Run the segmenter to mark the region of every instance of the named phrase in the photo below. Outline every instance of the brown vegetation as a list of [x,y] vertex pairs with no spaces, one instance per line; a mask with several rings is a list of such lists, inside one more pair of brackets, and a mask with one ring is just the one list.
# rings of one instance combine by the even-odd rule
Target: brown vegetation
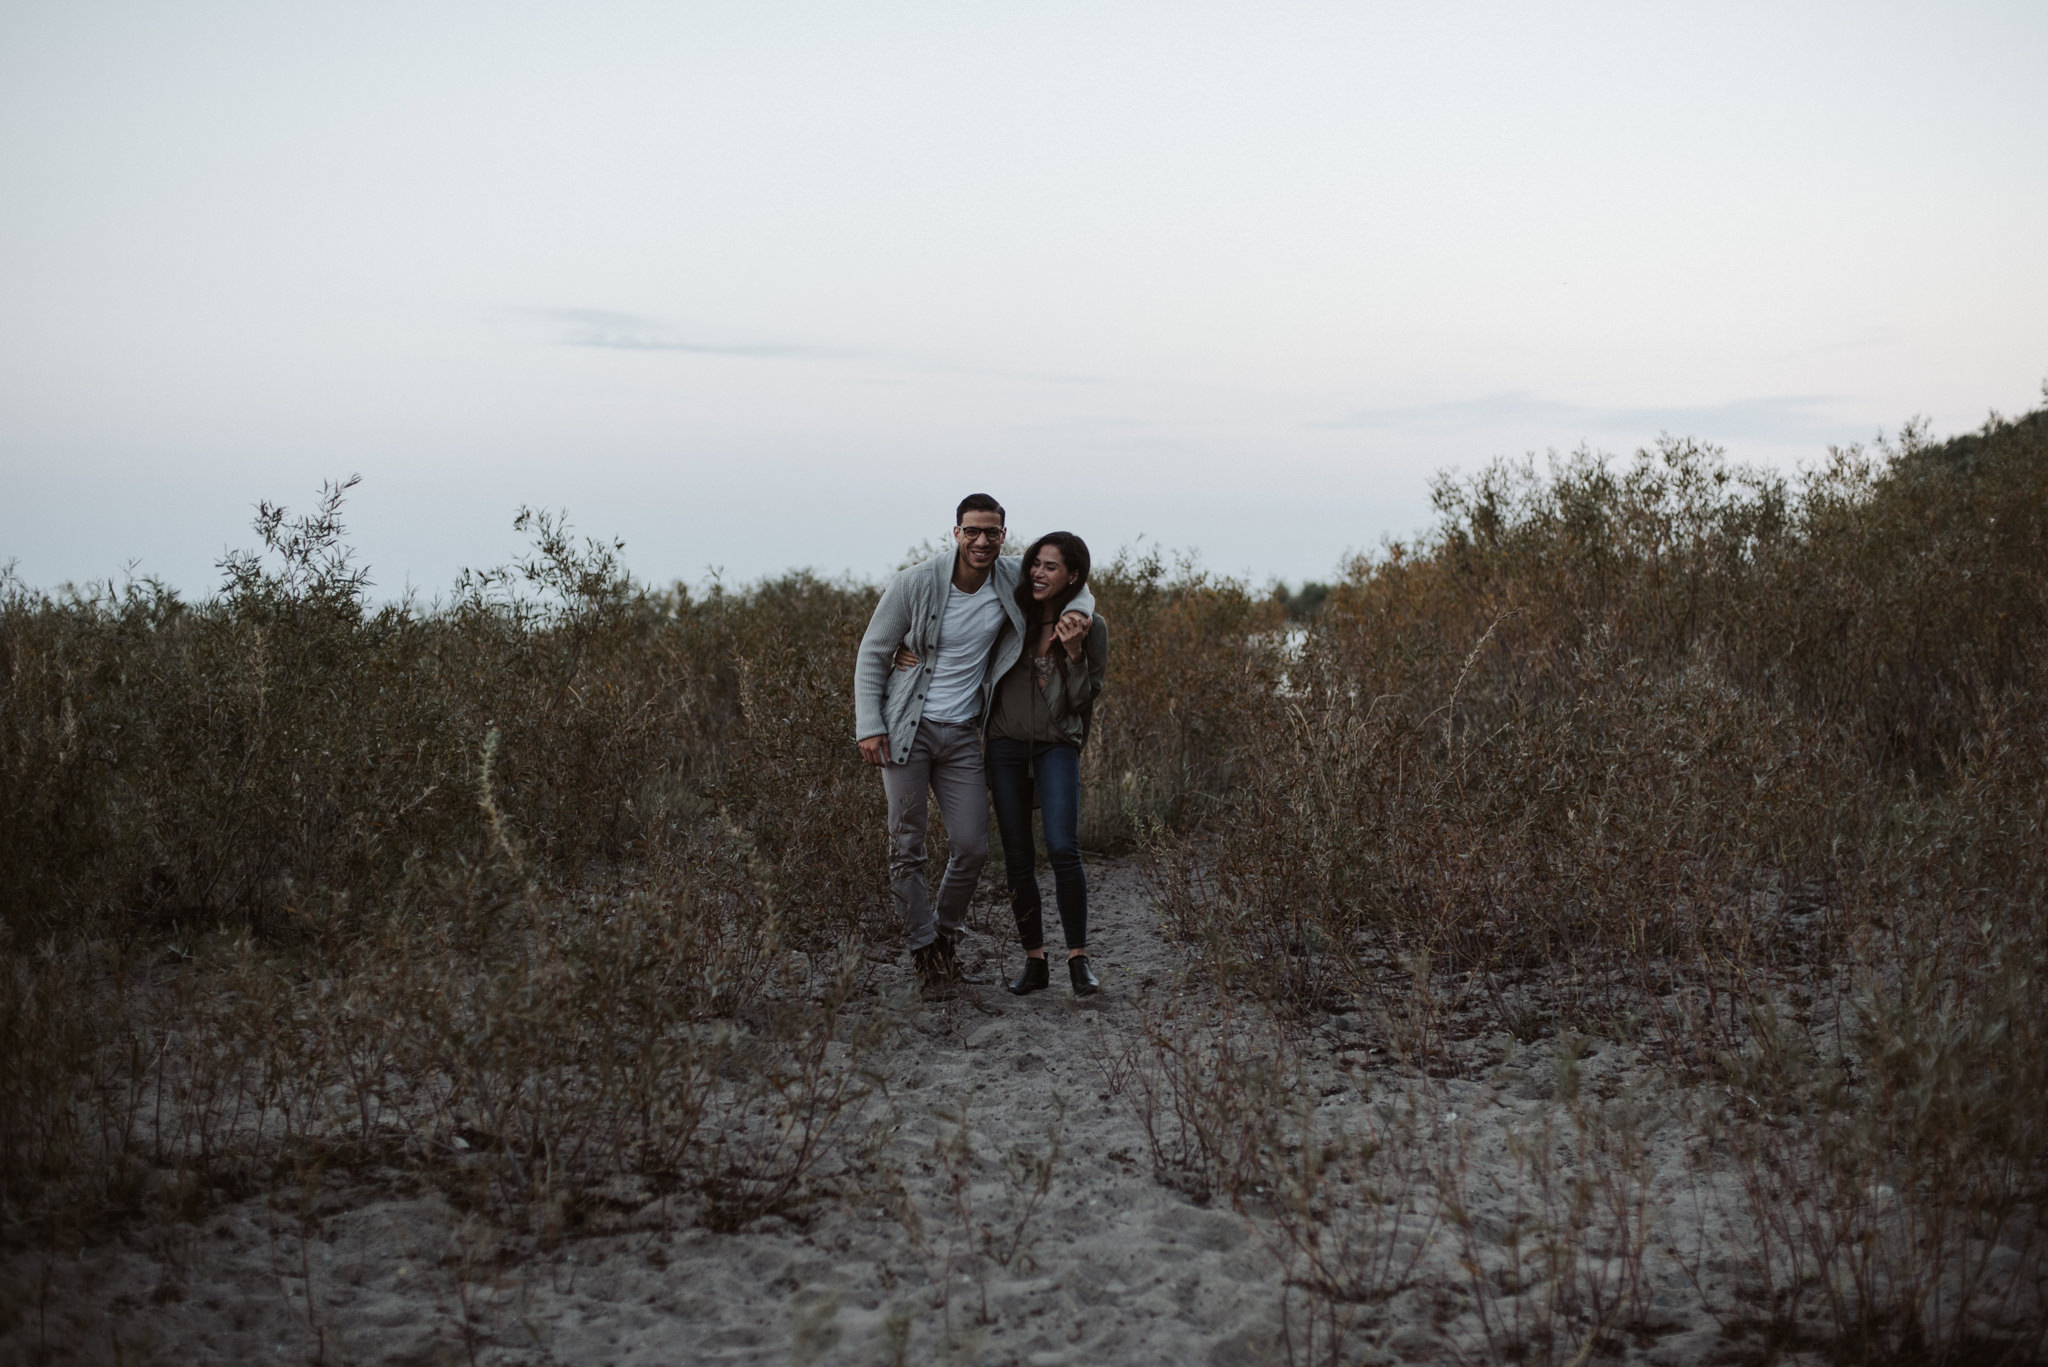
[[[1822,1323],[1835,1351],[1857,1361],[2040,1352],[2038,1331],[2002,1339],[1988,1328],[2041,1322],[2048,1148],[2048,1046],[2035,1007],[2048,987],[2048,646],[2048,413],[1939,446],[1911,431],[1878,455],[1846,450],[1800,481],[1727,468],[1713,451],[1669,440],[1620,469],[1581,454],[1541,474],[1512,464],[1436,490],[1443,521],[1428,540],[1355,563],[1307,629],[1278,687],[1257,689],[1237,788],[1207,822],[1163,841],[1170,912],[1225,976],[1301,1013],[1364,1002],[1429,1071],[1457,1067],[1442,1030],[1463,1009],[1464,1030],[1647,1040],[1674,1079],[1722,1101],[1697,1119],[1747,1178],[1759,1299],[1726,1313],[1788,1343]],[[1579,1116],[1580,1184],[1626,1179],[1602,1127]],[[1585,1244],[1568,1206],[1537,1223]],[[1627,1199],[1615,1200],[1608,1231],[1625,1247]],[[1544,1357],[1554,1341],[1516,1331],[1507,1338]]]
[[[1422,1222],[1463,1242],[1468,1301],[1496,1358],[1582,1359],[1643,1320],[1647,1218],[1637,1125],[1677,1115],[1747,1194],[1750,1263],[1700,1294],[1765,1347],[1822,1340],[1844,1361],[2028,1359],[2042,1351],[2048,1056],[2037,1004],[2048,989],[2048,412],[1935,445],[1914,430],[1795,479],[1729,467],[1713,450],[1671,440],[1620,465],[1585,455],[1441,482],[1433,532],[1358,561],[1313,604],[1128,554],[1097,575],[1116,648],[1084,775],[1087,841],[1146,853],[1168,918],[1235,1022],[1199,1032],[1161,1012],[1103,1054],[1104,1073],[1143,1117],[1162,1181],[1269,1215],[1291,1268],[1301,1357],[1343,1360],[1346,1326],[1415,1276]],[[153,582],[0,597],[0,1213],[9,1242],[70,1239],[114,1219],[169,1219],[335,1166],[439,1185],[459,1204],[545,1237],[657,1194],[673,1217],[727,1228],[826,1192],[859,1156],[865,1054],[888,1018],[865,1007],[862,943],[888,939],[879,794],[851,753],[846,679],[874,590],[800,575],[706,596],[633,584],[611,547],[529,514],[530,558],[462,581],[447,605],[373,605],[344,545],[339,486],[307,517],[261,512],[261,551],[229,558],[220,595],[192,604]],[[1556,1128],[1516,1151],[1529,1211],[1506,1231],[1464,1217],[1459,1144],[1432,1143],[1427,1081],[1475,1067],[1490,1037],[1622,1040],[1657,1060],[1664,1090],[1635,1109],[1564,1086]],[[1363,1013],[1418,1091],[1371,1136],[1322,1134],[1290,1083],[1288,1043],[1335,1013]]]

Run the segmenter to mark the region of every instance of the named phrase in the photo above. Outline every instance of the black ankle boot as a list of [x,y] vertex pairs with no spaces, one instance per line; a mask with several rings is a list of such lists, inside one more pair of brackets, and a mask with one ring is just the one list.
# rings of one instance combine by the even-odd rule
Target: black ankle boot
[[1100,983],[1090,968],[1086,955],[1069,957],[1068,964],[1074,995],[1079,996],[1093,995],[1100,990]]
[[1024,968],[1019,976],[1007,984],[1008,991],[1016,995],[1024,995],[1049,988],[1049,969],[1047,960],[1043,957],[1027,957]]

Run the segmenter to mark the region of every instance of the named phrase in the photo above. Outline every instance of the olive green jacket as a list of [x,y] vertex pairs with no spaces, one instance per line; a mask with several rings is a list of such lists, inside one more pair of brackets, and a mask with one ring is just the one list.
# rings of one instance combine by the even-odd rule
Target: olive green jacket
[[[883,592],[856,654],[854,677],[855,741],[885,734],[893,762],[907,762],[921,717],[926,688],[937,657],[939,631],[958,551],[948,550],[898,572]],[[1022,572],[1020,558],[999,556],[989,572],[1005,615],[981,689],[981,714],[986,717],[994,684],[1022,655],[1023,618],[1013,595]],[[1067,608],[1093,615],[1094,600],[1085,583]],[[920,661],[913,669],[895,670],[892,659],[898,647],[907,647]]]
[[[1054,686],[1041,691],[1029,659],[1022,654],[1012,667],[1012,674],[1022,670],[1025,686],[1045,699],[1049,716],[1049,731],[1042,726],[1027,735],[1009,735],[1013,739],[1036,742],[1085,745],[1091,721],[1093,705],[1102,688],[1106,670],[1106,620],[1097,614],[1092,620],[1079,659],[1067,659],[1064,650],[1055,645],[1057,664]],[[1004,688],[1010,674],[997,677],[989,734],[1011,734],[997,729],[1004,718]]]

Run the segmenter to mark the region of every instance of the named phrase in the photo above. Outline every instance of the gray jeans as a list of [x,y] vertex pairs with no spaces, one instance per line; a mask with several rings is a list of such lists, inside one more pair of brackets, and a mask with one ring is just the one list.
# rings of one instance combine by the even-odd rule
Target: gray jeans
[[[956,938],[963,930],[967,907],[988,856],[988,790],[984,775],[982,742],[978,724],[921,721],[907,761],[882,766],[891,841],[889,871],[892,892],[905,926],[907,947],[914,951],[932,943],[940,930]],[[928,793],[936,793],[950,851],[935,908],[925,878]]]

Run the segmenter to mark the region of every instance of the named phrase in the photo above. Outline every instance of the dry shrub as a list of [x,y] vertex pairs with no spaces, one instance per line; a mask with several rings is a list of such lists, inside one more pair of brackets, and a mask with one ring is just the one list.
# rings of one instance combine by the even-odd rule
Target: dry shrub
[[115,1215],[182,1210],[294,1167],[394,1162],[432,1176],[491,1216],[555,1229],[606,1190],[614,1203],[682,1191],[703,1220],[726,1227],[796,1202],[862,1104],[865,1031],[842,1011],[862,987],[844,947],[880,901],[880,797],[850,754],[845,660],[873,593],[798,576],[739,594],[648,593],[624,576],[615,545],[573,539],[559,518],[521,513],[534,552],[510,568],[465,576],[447,607],[372,606],[344,543],[339,485],[303,518],[266,506],[256,520],[263,551],[229,556],[221,595],[190,606],[156,583],[39,596],[10,581],[0,593],[0,654],[9,680],[0,719],[0,921],[9,955],[0,991],[0,1199],[17,1234]]
[[1327,1124],[1312,1109],[1295,1108],[1303,1127],[1281,1146],[1282,1159],[1272,1173],[1272,1248],[1283,1269],[1282,1319],[1289,1362],[1344,1362],[1358,1359],[1360,1333],[1384,1330],[1397,1320],[1397,1299],[1425,1278],[1429,1253],[1438,1242],[1445,1211],[1431,1163],[1432,1127],[1412,1098],[1395,1097],[1351,1127]]
[[[1673,439],[1619,464],[1587,454],[1440,482],[1435,531],[1354,563],[1324,597],[1282,601],[1155,556],[1122,556],[1095,578],[1113,652],[1084,774],[1090,846],[1145,842],[1169,916],[1212,972],[1300,1022],[1355,1001],[1402,1029],[1406,1054],[1431,1073],[1474,1009],[1526,1041],[1572,1028],[1648,1038],[1682,1084],[1726,1088],[1715,1152],[1751,1184],[1761,1311],[1730,1299],[1724,1317],[1862,1361],[2038,1355],[2048,1126],[2036,1012],[2047,945],[2048,719],[2039,694],[2048,624],[2048,413],[1934,445],[1917,429],[1793,479],[1729,466],[1715,450]],[[478,1205],[560,1222],[613,1183],[688,1191],[715,1223],[796,1201],[860,1099],[844,946],[885,926],[880,795],[850,748],[849,659],[875,591],[801,576],[701,596],[634,585],[609,546],[529,514],[533,553],[507,569],[466,577],[447,606],[371,605],[329,492],[309,517],[262,510],[259,552],[228,558],[223,593],[192,605],[152,582],[50,595],[0,587],[0,905],[9,962],[0,982],[0,1180],[9,1218],[56,1222],[261,1180],[290,1154],[381,1155],[462,1179]],[[1285,1105],[1284,1056],[1161,1028],[1117,1066],[1145,1104],[1161,1173],[1199,1192],[1256,1195],[1284,1215],[1305,1306],[1319,1314],[1397,1275],[1360,1199],[1316,1173],[1408,1171],[1326,1150]],[[1542,1292],[1550,1350],[1597,1350],[1614,1300],[1557,1259]],[[1576,1176],[1547,1187],[1530,1171],[1544,1222],[1592,1241]],[[1631,1159],[1585,1128],[1580,1174]]]
[[1095,1043],[1095,1058],[1112,1093],[1118,1095],[1146,1134],[1155,1179],[1201,1205],[1219,1197],[1240,1209],[1252,1196],[1269,1193],[1291,1125],[1296,1076],[1286,1038],[1261,1011],[1238,1017],[1226,1008],[1214,1019],[1189,1019],[1202,999],[1177,997],[1160,1006],[1146,1005],[1134,1030],[1100,1035]]
[[[1723,1313],[1734,1322],[1754,1321],[1770,1342],[1826,1343],[1851,1361],[2029,1360],[2039,1352],[2048,1243],[2042,1233],[2040,1029],[2013,1014],[2022,1001],[2036,1011],[2043,982],[2038,959],[2018,974],[2006,963],[1995,981],[1970,984],[1987,998],[1967,1004],[1939,972],[1916,966],[1896,986],[1863,995],[1848,1017],[1853,1053],[1823,1052],[1826,1041],[1794,1029],[1758,1030],[1767,1041],[1767,1066],[1733,1070],[1738,1101],[1717,1127],[1740,1175],[1752,1229],[1754,1280]],[[2024,1051],[2017,1071],[2010,1050]]]
[[1227,1203],[1251,1222],[1282,1271],[1282,1343],[1290,1363],[1338,1364],[1375,1359],[1391,1347],[1403,1357],[1441,1353],[1496,1362],[1583,1362],[1653,1332],[1651,1276],[1671,1273],[1662,1220],[1668,1194],[1657,1187],[1650,1137],[1672,1120],[1662,1095],[1579,1087],[1578,1040],[1558,1051],[1558,1103],[1531,1122],[1482,1137],[1443,1083],[1415,1076],[1378,1087],[1369,1105],[1348,1095],[1369,1081],[1312,1059],[1287,1011],[1267,1002],[1232,1000],[1182,982],[1163,1004],[1148,1004],[1123,1031],[1102,1033],[1095,1052],[1106,1082],[1146,1132],[1157,1181],[1200,1203]]
[[1746,1045],[1721,1059],[1737,1100],[1720,1119],[1757,1231],[1760,1319],[1779,1340],[1823,1340],[1858,1361],[2025,1360],[2048,1349],[2048,1106],[2048,1041],[2038,1008],[2048,987],[2048,905],[2038,849],[2048,822],[2048,725],[2039,699],[2030,697],[1980,721],[1954,787],[1926,805],[1859,881],[1861,939],[1806,1009],[1754,1013]]
[[[1656,1097],[1635,1095],[1608,1101],[1579,1092],[1574,1043],[1561,1058],[1560,1102],[1531,1124],[1510,1128],[1484,1177],[1469,1130],[1459,1130],[1439,1171],[1448,1222],[1457,1234],[1458,1262],[1478,1329],[1491,1361],[1582,1362],[1596,1355],[1621,1357],[1625,1342],[1651,1329],[1651,1254],[1666,1237],[1648,1146],[1649,1134],[1667,1120]],[[1504,1189],[1508,1198],[1506,1211],[1480,1216],[1475,1199]]]
[[892,943],[900,934],[884,880],[886,806],[876,774],[852,759],[851,661],[876,600],[873,591],[797,575],[759,585],[737,604],[720,595],[708,605],[727,634],[721,644],[735,662],[732,700],[744,724],[733,731],[708,794],[751,840],[752,876],[770,900],[784,906],[792,933],[811,943],[855,935]]
[[81,1104],[81,1099],[102,1096],[113,1086],[111,1051],[120,1012],[80,1010],[80,1003],[96,985],[95,965],[75,955],[44,954],[11,956],[0,979],[0,1202],[10,1214],[28,1209],[47,1189],[68,1185],[79,1170],[102,1170],[107,1162],[106,1109]]
[[[1618,478],[1584,456],[1561,467],[1547,485],[1526,468],[1501,468],[1437,493],[1447,521],[1432,546],[1357,564],[1313,624],[1272,705],[1249,710],[1248,778],[1208,841],[1187,847],[1231,941],[1285,993],[1310,1000],[1357,989],[1357,969],[1376,951],[1404,958],[1424,951],[1447,969],[1512,972],[1565,960],[1589,983],[1655,956],[1735,943],[1769,932],[1748,912],[1761,901],[1828,886],[1840,827],[1825,823],[1836,792],[1864,778],[1817,721],[1740,689],[1710,648],[1709,606],[1749,601],[1728,580],[1728,560],[1772,522],[1782,495],[1759,478],[1730,478],[1709,452],[1674,442]],[[1702,507],[1706,489],[1737,491]]]
[[1759,613],[1747,614],[1726,645],[1742,678],[1784,694],[1808,712],[1844,719],[1847,738],[1893,769],[1916,771],[1924,782],[1944,772],[1980,735],[1983,718],[2041,684],[2043,634],[2048,619],[2048,409],[2009,422],[1993,417],[1981,432],[1933,444],[1916,424],[1874,454],[1855,448],[1837,451],[1798,488],[1796,536],[1759,560]]
[[[1750,1173],[1766,1334],[1814,1336],[1851,1361],[2025,1357],[2040,1352],[2048,1112],[2037,1029],[2022,1004],[2038,993],[2048,881],[2047,734],[2039,693],[2048,623],[2048,413],[1935,446],[1914,429],[1875,454],[1848,449],[1798,480],[1728,467],[1712,449],[1669,440],[1620,467],[1582,452],[1550,469],[1510,463],[1437,488],[1440,526],[1420,543],[1356,562],[1307,625],[1298,652],[1275,647],[1273,687],[1242,706],[1239,784],[1196,825],[1155,841],[1170,920],[1239,985],[1308,1020],[1357,1000],[1391,1021],[1414,1001],[1492,1001],[1494,1023],[1525,1039],[1564,1028],[1652,1036],[1680,1082],[1740,1080],[1743,1102],[1718,1120],[1722,1159]],[[1728,1304],[1731,1325],[1757,1317]]]
[[[551,1237],[609,1212],[653,1210],[726,1228],[790,1206],[860,1115],[868,1086],[861,1059],[873,1027],[845,1015],[862,982],[856,960],[789,952],[775,917],[744,882],[722,890],[671,875],[580,896],[549,894],[486,869],[410,899],[348,935],[326,934],[318,954],[269,952],[247,936],[202,945],[188,962],[116,997],[104,981],[81,984],[108,1027],[59,1061],[73,1070],[54,1115],[10,1118],[10,1170],[33,1181],[8,1192],[14,1217],[45,1225],[119,1214],[193,1213],[307,1165],[348,1173],[396,1167],[415,1173],[497,1224]],[[13,1072],[7,1094],[22,1098],[33,1080]]]
[[1241,583],[1211,576],[1189,561],[1179,562],[1171,575],[1162,554],[1155,550],[1141,554],[1126,551],[1091,574],[1090,585],[1110,632],[1108,672],[1082,762],[1082,841],[1087,848],[1124,849],[1148,832],[1179,826],[1210,812],[1243,784],[1248,739],[1243,710],[1271,692],[1279,673],[1280,610]]

